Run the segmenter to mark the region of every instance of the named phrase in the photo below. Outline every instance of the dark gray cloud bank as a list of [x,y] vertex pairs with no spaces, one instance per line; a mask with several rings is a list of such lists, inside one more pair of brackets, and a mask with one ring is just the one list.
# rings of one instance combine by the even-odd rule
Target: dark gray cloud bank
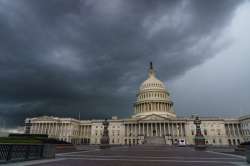
[[[245,1],[225,0],[189,0],[180,1],[150,0],[146,1],[138,0],[111,0],[107,1],[95,0],[42,0],[38,1],[28,0],[0,0],[0,119],[10,126],[22,125],[25,117],[30,117],[42,115],[64,116],[77,117],[80,111],[82,119],[108,117],[115,115],[126,118],[132,114],[132,105],[135,99],[136,92],[141,82],[145,79],[149,61],[153,61],[158,72],[160,79],[166,81],[181,77],[185,72],[201,64],[229,46],[230,42],[218,40],[234,16],[235,10]],[[188,114],[192,112],[188,110],[175,110],[178,112]]]

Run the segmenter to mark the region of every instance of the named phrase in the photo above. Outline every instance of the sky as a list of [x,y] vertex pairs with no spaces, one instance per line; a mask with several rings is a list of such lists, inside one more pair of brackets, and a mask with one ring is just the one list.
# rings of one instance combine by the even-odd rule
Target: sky
[[121,118],[130,117],[133,113],[133,107],[140,84],[146,79],[150,61],[153,62],[158,78],[164,82],[173,100],[177,116],[190,116],[194,114],[205,116],[238,117],[250,113],[250,58],[249,54],[250,50],[250,24],[248,20],[250,16],[250,2],[245,0],[240,1],[230,0],[166,0],[111,0],[107,1],[97,0],[0,0],[0,126],[7,127],[23,126],[25,118],[46,115],[53,116],[78,118],[79,111],[82,119],[90,119],[109,118],[116,115]]

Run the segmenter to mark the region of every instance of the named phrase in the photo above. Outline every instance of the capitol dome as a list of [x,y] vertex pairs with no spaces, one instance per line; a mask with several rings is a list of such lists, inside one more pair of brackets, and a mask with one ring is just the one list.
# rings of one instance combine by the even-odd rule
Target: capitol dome
[[139,89],[139,91],[137,95],[137,100],[135,104],[134,105],[134,111],[135,113],[133,117],[136,118],[142,118],[153,114],[155,115],[159,115],[168,118],[173,118],[177,117],[173,109],[173,102],[171,101],[169,93],[166,88],[163,82],[156,78],[155,72],[153,68],[152,62],[151,61],[149,70],[148,77],[141,85]]
[[140,87],[140,91],[150,90],[150,89],[154,90],[152,89],[157,90],[165,90],[166,88],[163,82],[157,79],[154,74],[150,73],[149,76],[149,78],[142,83]]

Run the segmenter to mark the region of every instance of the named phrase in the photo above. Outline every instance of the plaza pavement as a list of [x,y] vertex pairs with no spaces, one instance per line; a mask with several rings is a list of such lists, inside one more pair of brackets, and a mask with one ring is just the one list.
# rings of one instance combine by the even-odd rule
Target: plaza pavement
[[126,146],[122,146],[118,147],[113,147],[109,149],[103,149],[95,148],[89,149],[85,151],[65,153],[57,154],[56,159],[48,160],[31,161],[27,162],[20,163],[16,166],[22,165],[37,166],[167,166],[165,165],[172,166],[247,166],[247,163],[245,161],[245,157],[206,151],[196,151],[192,148],[188,147],[160,146],[134,146],[130,147]]

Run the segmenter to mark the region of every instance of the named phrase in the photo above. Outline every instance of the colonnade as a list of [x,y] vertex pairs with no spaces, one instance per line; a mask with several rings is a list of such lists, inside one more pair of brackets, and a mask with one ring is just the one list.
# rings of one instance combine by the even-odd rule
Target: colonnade
[[91,125],[80,125],[80,128],[75,129],[73,123],[57,122],[37,122],[39,123],[34,122],[33,124],[32,122],[30,133],[33,134],[48,134],[49,137],[64,137],[71,136],[90,137],[91,135]]
[[138,113],[152,111],[156,111],[169,112],[171,109],[173,104],[172,103],[160,102],[152,102],[148,103],[141,103],[135,104],[134,109],[135,109],[135,113]]
[[241,135],[240,124],[236,123],[226,123],[225,126],[226,131],[226,135],[229,137],[237,137]]
[[142,122],[138,123],[131,123],[125,124],[125,137],[134,137],[141,136],[141,135],[150,137],[151,136],[162,136],[181,137],[185,137],[186,133],[185,128],[185,123],[183,122]]
[[226,122],[225,127],[226,134],[228,138],[228,144],[231,145],[238,145],[242,142],[241,141],[239,138],[241,134],[242,136],[241,127],[240,129],[240,124],[236,123],[227,123]]

